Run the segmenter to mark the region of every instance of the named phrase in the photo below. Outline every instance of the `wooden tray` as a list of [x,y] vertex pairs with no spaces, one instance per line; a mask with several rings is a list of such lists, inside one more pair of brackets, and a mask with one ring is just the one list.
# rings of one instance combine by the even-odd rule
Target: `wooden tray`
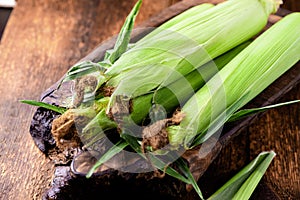
[[[139,191],[128,188],[135,187],[143,191],[155,191],[158,196],[168,198],[174,197],[188,198],[185,188],[185,185],[171,178],[165,178],[162,182],[155,179],[150,181],[146,184],[142,183],[146,180],[135,175],[129,174],[121,174],[114,170],[110,169],[94,175],[93,179],[87,180],[84,177],[85,171],[78,171],[78,166],[83,164],[91,166],[93,164],[88,154],[79,153],[73,161],[71,165],[67,164],[57,165],[52,187],[45,195],[44,199],[48,199],[54,193],[59,196],[65,197],[68,196],[76,197],[92,195],[102,187],[109,191],[112,195],[114,192],[114,188],[109,187],[108,182],[114,182],[119,192],[123,184],[127,184],[131,187],[125,187],[123,194],[127,194],[126,190],[133,192]],[[188,162],[193,173],[197,180],[203,175],[210,165],[218,155],[222,148],[223,148],[261,115],[259,113],[236,123],[232,124],[224,129],[222,136],[212,150],[208,152],[206,156],[202,158],[198,153],[198,149],[191,150],[185,153],[185,157]],[[297,86],[300,81],[300,63],[298,63],[270,86],[256,98],[245,107],[259,107],[271,104],[276,102],[285,94],[293,88]],[[207,1],[193,0],[191,1],[183,1],[172,6],[162,12],[156,16],[143,23],[140,27],[154,27],[158,26],[170,18],[195,5],[206,2],[218,3],[222,1]],[[116,38],[114,37],[101,44],[93,51],[81,60],[90,60],[95,62],[99,61],[103,58],[105,51],[112,48]],[[55,91],[58,82],[51,87],[42,94],[41,99],[43,102],[58,104],[62,94],[69,90],[69,85],[64,85],[63,91]],[[47,128],[44,133],[37,133],[32,125],[30,131],[36,144],[46,154],[48,149],[52,144],[48,142],[50,137]],[[276,15],[272,15],[269,19],[269,23],[267,27],[279,20],[283,16],[290,12],[280,9]],[[142,31],[136,31],[133,35],[132,40],[137,40],[145,33]],[[37,116],[40,116],[40,112],[46,112],[43,110],[38,110],[34,117],[33,123],[36,123]],[[271,192],[268,196],[276,195]],[[137,186],[141,183],[143,188]],[[91,187],[91,182],[96,183]]]

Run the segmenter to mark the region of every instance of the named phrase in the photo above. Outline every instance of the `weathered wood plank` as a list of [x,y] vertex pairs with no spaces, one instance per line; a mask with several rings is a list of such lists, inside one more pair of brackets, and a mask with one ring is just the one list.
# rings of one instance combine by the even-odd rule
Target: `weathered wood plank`
[[[85,46],[79,47],[80,40],[75,41],[74,38],[80,39],[86,37],[86,33],[80,31],[80,29],[87,29],[91,21],[92,14],[84,11],[87,9],[92,9],[97,2],[87,4],[82,1],[76,5],[69,1],[58,4],[53,1],[21,1],[13,11],[0,45],[1,53],[1,81],[0,92],[4,98],[1,98],[1,136],[1,177],[0,182],[1,198],[6,199],[40,199],[42,191],[50,184],[53,171],[53,166],[32,144],[32,140],[28,134],[28,127],[33,111],[32,107],[22,105],[17,101],[20,99],[38,99],[39,93],[52,84],[53,80],[61,76],[70,64],[81,57],[84,50]],[[80,25],[80,21],[86,21]]]
[[[250,126],[246,132],[249,136],[250,156],[252,158],[262,150],[274,150],[277,154],[272,164],[267,172],[264,181],[275,191],[277,191],[278,195],[283,199],[300,199],[300,150],[299,146],[300,142],[299,132],[300,134],[300,105],[298,104],[288,106],[268,111],[264,116],[258,119],[255,123]],[[300,99],[300,84],[282,98],[278,101],[282,102],[296,99]]]
[[[82,58],[99,43],[118,32],[125,18],[136,1],[101,0],[87,1],[83,0],[75,1],[70,0],[64,1],[47,0],[41,1],[30,0],[28,1],[20,1],[13,11],[6,28],[0,46],[0,77],[0,92],[1,96],[0,107],[0,199],[40,199],[43,193],[49,186],[54,170],[53,166],[35,146],[28,132],[29,125],[34,111],[33,107],[19,104],[18,99],[39,99],[41,93],[55,82],[60,79],[70,66]],[[137,20],[139,23],[164,8],[169,6],[172,1],[144,0],[143,11]]]
[[296,0],[284,0],[284,4],[281,6],[284,8],[295,12],[299,12],[300,10],[300,1]]

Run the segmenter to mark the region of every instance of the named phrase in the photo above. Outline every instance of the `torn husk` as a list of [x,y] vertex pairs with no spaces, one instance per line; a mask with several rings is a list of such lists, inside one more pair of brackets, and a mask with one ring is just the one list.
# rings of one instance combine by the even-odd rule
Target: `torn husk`
[[168,133],[166,129],[168,126],[172,125],[176,125],[180,124],[180,123],[184,117],[184,114],[178,110],[176,111],[175,111],[172,117],[167,119],[163,119],[156,122],[150,125],[145,127],[142,134],[143,138],[142,145],[142,150],[143,152],[150,151],[155,151],[163,148],[169,144]]
[[78,137],[78,132],[75,125],[74,113],[70,110],[65,113],[59,117],[53,120],[51,132],[56,142],[56,146],[60,149],[76,148],[80,146],[81,142],[79,136]]

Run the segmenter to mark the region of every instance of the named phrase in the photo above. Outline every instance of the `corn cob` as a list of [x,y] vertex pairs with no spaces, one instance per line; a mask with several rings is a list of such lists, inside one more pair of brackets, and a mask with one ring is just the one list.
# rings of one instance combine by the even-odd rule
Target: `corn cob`
[[[168,85],[173,82],[181,76],[185,76],[196,68],[208,62],[259,33],[265,26],[267,22],[269,14],[274,13],[277,9],[278,4],[276,0],[229,0],[199,13],[193,17],[192,22],[180,23],[173,26],[167,26],[167,30],[158,28],[137,42],[134,47],[123,54],[105,73],[110,78],[106,85],[113,87],[120,87],[118,93],[130,93],[130,97],[134,97],[145,94],[161,85]],[[131,83],[135,83],[135,88],[125,86]],[[138,80],[143,80],[139,86]]]
[[183,104],[198,90],[215,74],[220,70],[231,60],[240,52],[247,46],[252,42],[248,41],[238,46],[213,60],[200,68],[193,71],[186,76],[179,79],[168,86],[160,88],[155,91],[145,95],[133,99],[132,104],[132,111],[130,114],[130,116],[134,122],[138,124],[142,124],[142,120],[146,118],[149,113],[149,111],[153,105],[158,105],[163,107],[167,114],[175,110],[175,108]]
[[218,116],[223,115],[223,123],[228,119],[226,112],[231,107],[235,107],[233,112],[242,107],[261,92],[285,72],[300,60],[300,13],[294,13],[285,17],[270,28],[256,39],[246,48],[231,61],[202,88],[182,107],[183,119],[179,125],[169,126],[167,130],[170,144],[176,147],[183,144],[187,148],[196,135],[199,143],[205,142],[214,132],[209,132],[210,125]]

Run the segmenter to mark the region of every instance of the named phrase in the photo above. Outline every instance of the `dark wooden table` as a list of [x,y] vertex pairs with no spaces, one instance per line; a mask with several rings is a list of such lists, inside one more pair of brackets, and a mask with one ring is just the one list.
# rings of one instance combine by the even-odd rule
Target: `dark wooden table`
[[[125,18],[136,1],[132,0],[93,0],[89,1],[83,0],[74,1],[68,0],[64,1],[48,0],[31,0],[23,1],[19,0],[11,15],[0,44],[0,92],[1,96],[0,107],[0,199],[40,199],[44,191],[49,187],[53,172],[53,165],[37,148],[34,144],[28,130],[33,113],[35,108],[17,102],[22,99],[32,99],[39,100],[41,93],[62,77],[69,67],[85,56],[101,42],[118,33]],[[300,104],[268,111],[245,131],[232,141],[221,153],[212,165],[209,170],[215,170],[215,177],[223,175],[228,177],[260,152],[264,150],[274,150],[277,155],[264,177],[263,181],[269,184],[273,190],[277,191],[282,199],[300,199],[300,147]],[[137,22],[138,25],[179,0],[144,0]],[[299,87],[296,87],[282,98],[281,101],[300,99]],[[285,5],[296,11],[300,9],[298,1],[286,1]]]

